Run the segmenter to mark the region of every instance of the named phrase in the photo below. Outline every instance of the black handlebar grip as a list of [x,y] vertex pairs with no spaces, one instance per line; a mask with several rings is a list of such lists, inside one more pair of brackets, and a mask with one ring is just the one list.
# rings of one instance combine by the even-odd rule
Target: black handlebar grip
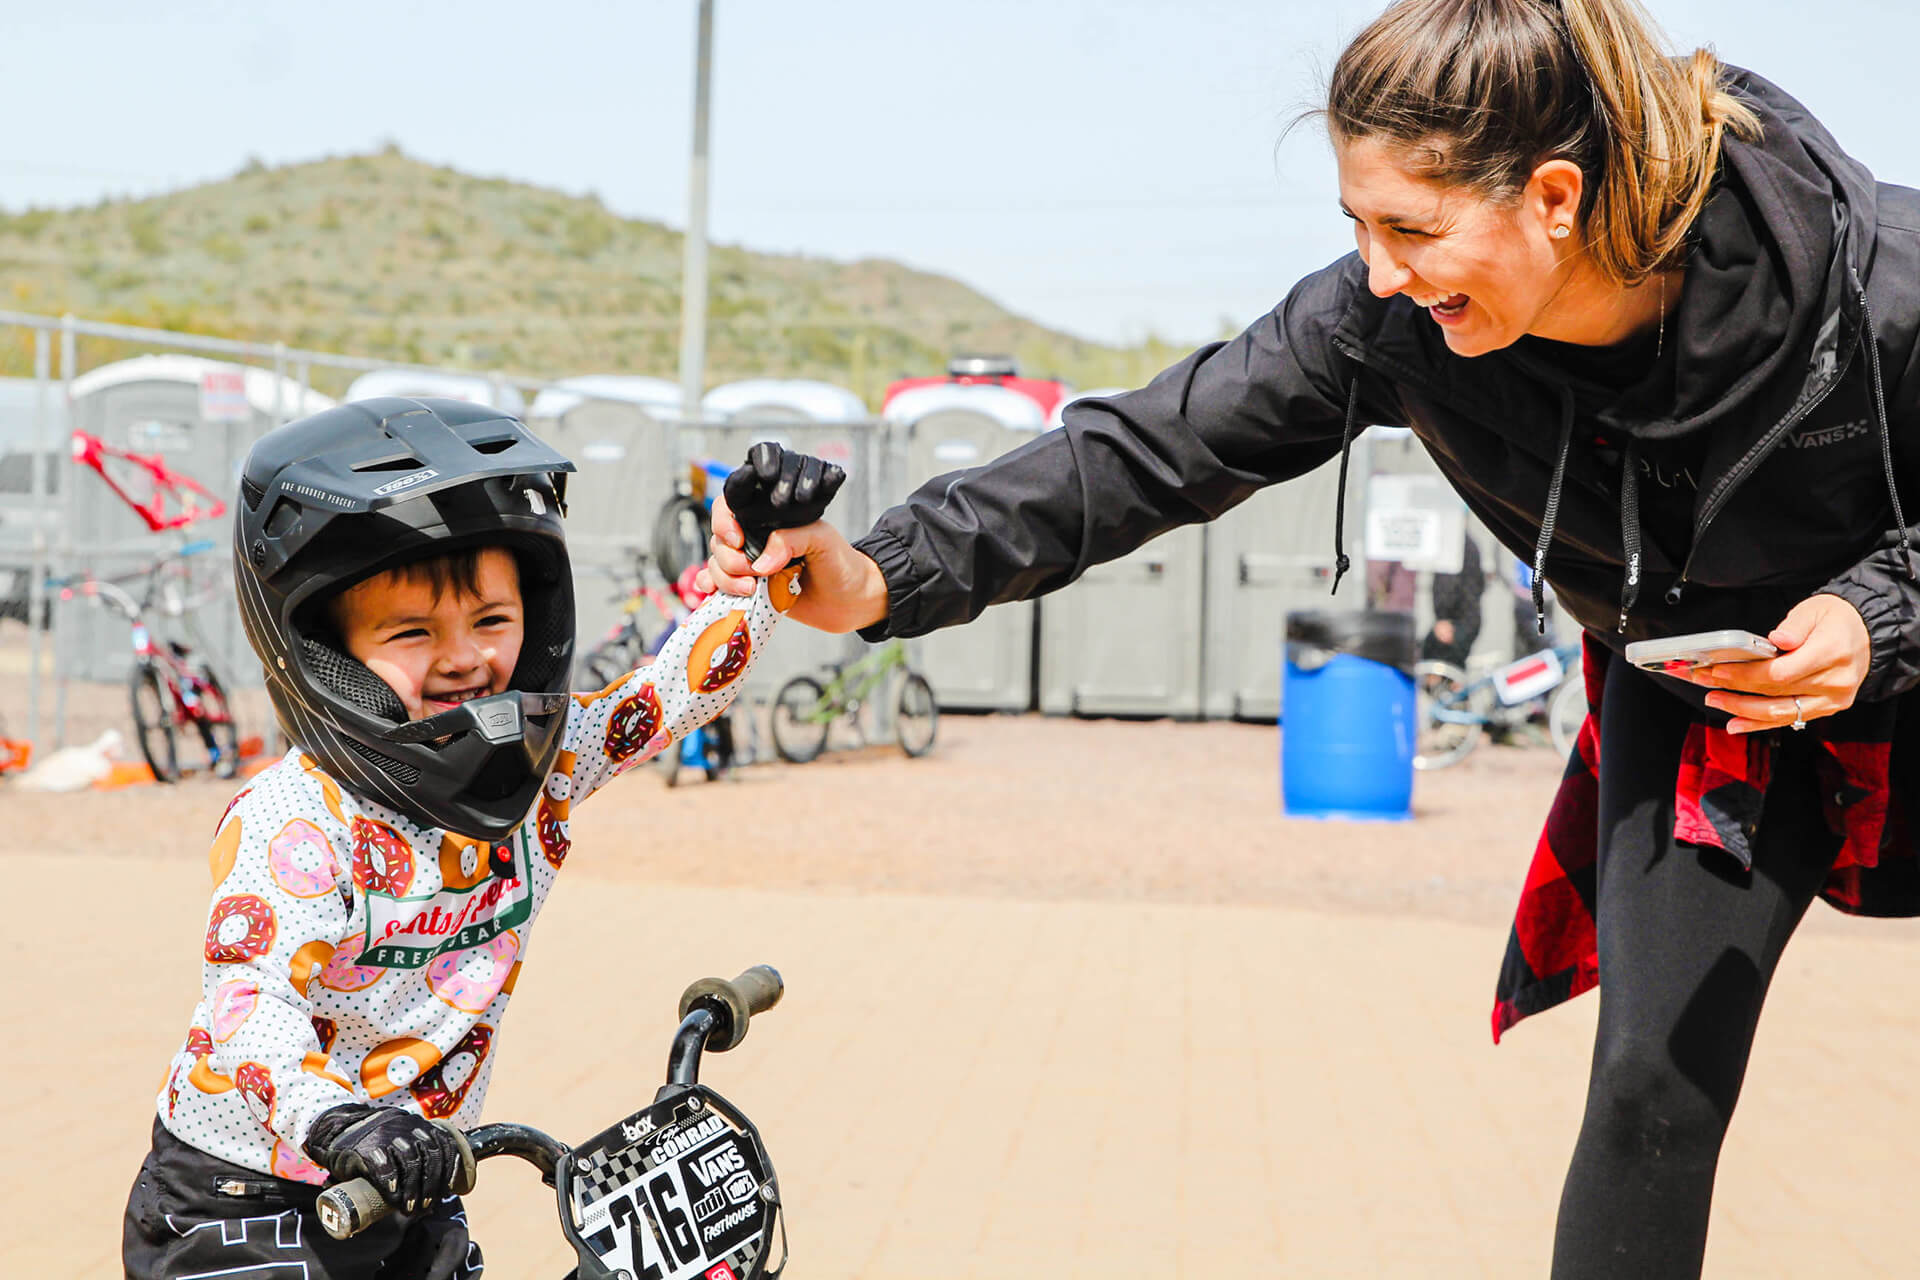
[[[346,1240],[392,1213],[393,1208],[374,1184],[362,1177],[327,1188],[316,1200],[316,1211],[323,1228],[335,1239]],[[434,1121],[456,1137],[461,1160],[448,1186],[454,1194],[463,1195],[472,1191],[477,1181],[477,1162],[466,1135],[446,1120]]]
[[705,1047],[718,1053],[733,1049],[745,1038],[752,1013],[764,1013],[778,1003],[784,991],[784,983],[777,971],[766,965],[756,965],[744,971],[731,981],[715,978],[703,978],[689,985],[679,1002],[679,1016],[684,1019],[697,1001],[708,1000],[720,1006],[727,1014],[727,1025],[710,1038]]

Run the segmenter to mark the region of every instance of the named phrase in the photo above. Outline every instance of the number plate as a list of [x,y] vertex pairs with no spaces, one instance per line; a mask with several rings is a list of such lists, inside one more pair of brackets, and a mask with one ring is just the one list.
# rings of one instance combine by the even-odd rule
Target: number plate
[[756,1132],[743,1116],[710,1090],[697,1086],[638,1113],[573,1150],[563,1166],[561,1201],[583,1261],[590,1255],[616,1280],[753,1280],[778,1273],[767,1269],[767,1253],[779,1216],[778,1190]]

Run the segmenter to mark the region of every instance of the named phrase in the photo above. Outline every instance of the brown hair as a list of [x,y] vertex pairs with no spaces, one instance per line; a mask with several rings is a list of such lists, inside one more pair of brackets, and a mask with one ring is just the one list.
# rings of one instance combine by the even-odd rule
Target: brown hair
[[450,589],[462,596],[479,596],[478,572],[481,554],[492,548],[485,546],[468,546],[462,548],[401,563],[361,579],[325,598],[325,616],[336,632],[341,631],[342,610],[346,599],[355,589],[389,574],[407,582],[428,584],[437,603]]
[[1370,139],[1394,146],[1419,177],[1472,189],[1491,199],[1512,199],[1538,165],[1556,157],[1578,164],[1585,178],[1580,216],[1587,253],[1606,278],[1627,285],[1680,264],[1689,230],[1711,191],[1725,132],[1756,139],[1759,117],[1726,88],[1724,67],[1708,49],[1696,49],[1689,58],[1669,58],[1659,28],[1635,0],[1397,0],[1346,47],[1333,70],[1324,114],[1336,142]]

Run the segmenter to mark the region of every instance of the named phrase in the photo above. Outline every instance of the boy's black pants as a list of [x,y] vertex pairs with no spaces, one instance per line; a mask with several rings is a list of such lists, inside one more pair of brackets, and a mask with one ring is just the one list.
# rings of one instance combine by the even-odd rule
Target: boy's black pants
[[[334,1241],[320,1226],[314,1207],[320,1188],[251,1171],[216,1158],[178,1140],[156,1120],[152,1148],[140,1170],[129,1199],[123,1233],[123,1255],[127,1280],[196,1280],[221,1276],[256,1280],[416,1280],[425,1274],[447,1235],[464,1230],[465,1214],[461,1199],[451,1196],[412,1216],[392,1215],[347,1241]],[[480,1249],[470,1244],[452,1274],[454,1280],[472,1280],[483,1272]]]

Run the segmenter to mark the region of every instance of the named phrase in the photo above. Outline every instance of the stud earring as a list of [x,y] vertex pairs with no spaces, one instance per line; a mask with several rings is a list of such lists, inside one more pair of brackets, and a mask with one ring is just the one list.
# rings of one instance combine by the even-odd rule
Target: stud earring
[[1564,225],[1558,225],[1553,227],[1550,234],[1555,239],[1564,239],[1570,234],[1571,230],[1570,226]]

